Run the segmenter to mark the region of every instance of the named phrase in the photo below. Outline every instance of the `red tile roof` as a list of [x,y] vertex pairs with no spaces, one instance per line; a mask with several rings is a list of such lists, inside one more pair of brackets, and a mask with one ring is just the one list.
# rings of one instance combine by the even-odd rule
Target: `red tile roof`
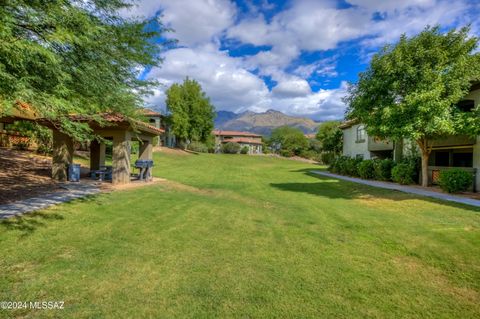
[[[108,122],[113,123],[127,123],[129,124],[134,123],[142,130],[150,133],[157,134],[165,133],[164,129],[158,128],[141,121],[137,120],[132,120],[125,116],[119,113],[102,113],[104,114],[99,114],[102,119]],[[33,107],[27,103],[18,101],[16,103],[17,108],[15,108],[13,114],[10,116],[4,118],[23,119],[37,121],[41,122],[46,120],[38,115]],[[68,116],[72,121],[93,122],[95,121],[95,117],[88,115],[77,114],[73,114]]]
[[254,139],[248,138],[244,138],[240,137],[238,138],[234,138],[223,140],[222,143],[226,143],[230,142],[235,143],[252,144],[256,144],[259,145],[263,144],[262,142]]
[[[165,132],[165,130],[160,128],[156,128],[156,127],[142,121],[136,120],[132,120],[125,116],[119,113],[104,113],[99,116],[107,122],[112,123],[133,123],[138,126],[142,130],[156,134],[160,134]],[[87,115],[76,114],[78,115],[71,115],[70,118],[75,121],[91,121],[95,119],[91,116]]]
[[347,120],[340,124],[339,127],[340,129],[344,129],[349,128],[354,125],[359,123],[360,122],[356,119],[350,119],[352,120]]
[[154,111],[150,109],[145,108],[142,110],[142,114],[146,116],[156,116],[161,117],[162,115],[161,113]]
[[213,133],[214,135],[219,136],[231,136],[250,137],[254,137],[261,138],[262,136],[257,134],[246,132],[237,131],[219,130],[214,130]]

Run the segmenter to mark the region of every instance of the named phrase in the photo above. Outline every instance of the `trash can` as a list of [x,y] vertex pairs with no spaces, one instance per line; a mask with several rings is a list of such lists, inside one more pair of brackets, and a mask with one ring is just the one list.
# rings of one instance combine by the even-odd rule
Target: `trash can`
[[68,180],[71,182],[79,182],[80,178],[80,164],[69,164],[68,169]]

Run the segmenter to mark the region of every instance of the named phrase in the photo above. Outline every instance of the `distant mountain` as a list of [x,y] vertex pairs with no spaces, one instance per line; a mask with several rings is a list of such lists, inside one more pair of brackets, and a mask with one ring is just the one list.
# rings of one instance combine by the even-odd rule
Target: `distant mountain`
[[274,110],[269,110],[262,113],[256,113],[251,111],[247,111],[239,114],[227,111],[219,111],[215,120],[215,128],[225,130],[247,131],[263,135],[270,135],[272,130],[281,126],[289,126],[298,128],[307,134],[315,132],[320,123],[314,121],[308,118],[304,118],[289,116],[281,112]]

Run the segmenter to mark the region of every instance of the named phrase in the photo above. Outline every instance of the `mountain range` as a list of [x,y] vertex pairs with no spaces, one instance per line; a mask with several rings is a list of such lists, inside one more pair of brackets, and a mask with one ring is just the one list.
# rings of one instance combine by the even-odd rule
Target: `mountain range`
[[241,113],[237,113],[226,111],[218,111],[215,121],[215,128],[223,130],[245,131],[265,135],[270,135],[273,129],[282,126],[288,126],[297,128],[301,130],[306,134],[315,132],[320,123],[308,118],[295,117],[287,115],[279,111],[273,110],[269,110],[265,112],[259,113],[248,111]]

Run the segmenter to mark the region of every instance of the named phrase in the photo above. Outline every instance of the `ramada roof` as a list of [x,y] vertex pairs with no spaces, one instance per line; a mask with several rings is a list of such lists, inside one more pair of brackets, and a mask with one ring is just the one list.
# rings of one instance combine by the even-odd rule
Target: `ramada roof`
[[264,144],[260,141],[251,138],[247,138],[237,137],[239,138],[234,138],[223,140],[222,143],[227,143],[231,142],[231,143],[250,144],[255,144],[260,145]]
[[229,136],[248,137],[252,137],[261,138],[262,136],[257,134],[246,132],[237,131],[219,130],[214,130],[213,133],[216,136]]
[[[119,113],[104,113],[99,116],[105,121],[111,123],[121,124],[125,124],[137,126],[139,130],[158,135],[164,133],[164,129],[157,128],[142,121],[130,119],[127,117]],[[82,115],[71,115],[69,118],[75,121],[86,122],[93,122],[95,121],[94,117],[86,115]]]
[[[69,115],[69,119],[73,121],[86,122],[90,124],[94,124],[99,115],[102,120],[110,123],[114,123],[118,126],[134,126],[141,131],[157,135],[164,133],[164,130],[157,128],[142,121],[131,119],[119,113],[104,113],[96,116],[77,114],[73,114]],[[50,121],[40,116],[36,111],[34,107],[27,103],[19,101],[18,100],[10,115],[0,116],[1,120],[7,122],[12,122],[16,120],[25,120],[34,121],[50,127],[55,125]]]

